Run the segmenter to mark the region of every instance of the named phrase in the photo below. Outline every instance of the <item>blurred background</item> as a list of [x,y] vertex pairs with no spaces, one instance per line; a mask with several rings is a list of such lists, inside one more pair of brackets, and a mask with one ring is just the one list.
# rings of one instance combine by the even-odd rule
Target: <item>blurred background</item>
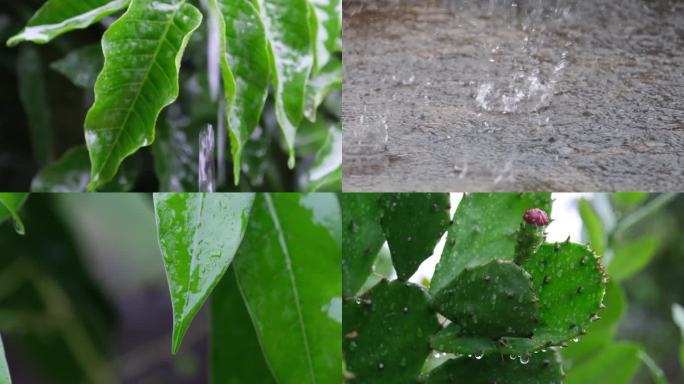
[[162,259],[158,246],[151,194],[32,194],[20,212],[26,226],[26,236],[17,235],[10,221],[0,224],[0,329],[4,341],[13,382],[22,383],[207,383],[209,323],[205,308],[192,323],[179,354],[171,356],[172,310]]
[[[637,193],[591,194],[553,193],[552,223],[547,228],[547,242],[563,241],[570,237],[571,241],[589,244],[603,259],[610,281],[604,301],[607,307],[600,314],[602,320],[593,323],[585,336],[561,350],[567,381],[572,383],[595,382],[615,384],[638,383],[684,383],[684,310],[678,327],[674,319],[674,303],[684,304],[684,198],[684,194],[655,194]],[[447,237],[445,233],[431,257],[424,261],[410,280],[428,287]],[[361,290],[373,287],[382,277],[396,279],[386,243],[374,264],[374,273]],[[444,354],[434,354],[423,369],[427,371],[449,357]],[[453,216],[463,193],[451,193],[451,208]]]

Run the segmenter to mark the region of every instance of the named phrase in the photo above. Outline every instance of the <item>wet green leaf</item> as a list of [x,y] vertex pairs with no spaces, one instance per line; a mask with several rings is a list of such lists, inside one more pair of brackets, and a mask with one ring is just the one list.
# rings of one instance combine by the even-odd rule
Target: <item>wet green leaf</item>
[[385,240],[380,222],[380,213],[379,194],[369,193],[344,193],[342,197],[343,248],[344,252],[342,262],[343,286],[343,293],[345,297],[354,296],[371,273],[371,268],[378,252]]
[[436,268],[431,284],[430,292],[434,294],[442,289],[460,274],[466,266],[473,267],[497,259],[510,260],[514,259],[514,252],[516,241],[515,233],[518,229],[526,210],[533,208],[539,208],[551,215],[551,202],[550,193],[472,193],[464,196],[454,216],[454,224],[449,229],[446,243],[439,263]]
[[49,105],[42,63],[38,50],[33,46],[24,46],[20,50],[16,65],[19,94],[31,131],[31,139],[35,159],[39,165],[44,165],[54,159],[54,142],[51,112]]
[[[342,43],[340,37],[342,29],[342,14],[341,10],[342,0],[310,0],[316,21],[315,54],[315,66],[314,71],[316,74],[328,65],[331,60],[334,53],[341,51],[342,47]],[[341,64],[339,68],[341,79]]]
[[430,345],[435,349],[442,352],[458,354],[481,354],[522,355],[539,349],[544,346],[541,341],[535,338],[519,337],[501,337],[497,339],[493,339],[489,337],[462,335],[460,327],[456,324],[452,323],[440,331],[430,339]]
[[232,261],[245,233],[249,215],[254,199],[254,194],[248,193],[215,194],[195,193],[156,193],[154,197],[155,209],[160,247],[163,257],[172,300],[174,324],[172,344],[172,352],[177,352],[183,337],[190,323]]
[[341,221],[339,205],[335,194],[289,194],[259,195],[255,202],[247,232],[233,264],[239,286],[259,337],[264,355],[277,382],[285,384],[316,383],[338,383],[342,382],[341,361],[341,338],[342,308],[340,267],[341,255]]
[[211,0],[212,7],[219,17],[221,64],[225,96],[227,103],[226,109],[227,123],[231,139],[235,180],[235,186],[239,183],[242,150],[259,123],[268,92],[270,76],[268,43],[263,24],[258,10],[250,0]]
[[[90,166],[88,152],[86,146],[79,146],[67,151],[62,158],[46,166],[32,179],[31,192],[84,192],[88,184],[90,176]],[[135,156],[124,161],[120,171],[113,180],[99,187],[98,190],[102,192],[125,192],[130,191],[133,187],[138,174],[139,161]]]
[[603,256],[605,253],[605,246],[606,240],[603,225],[598,215],[590,202],[583,198],[580,200],[578,205],[580,214],[589,238],[589,241],[593,249],[598,255]]
[[592,382],[599,378],[602,384],[626,384],[630,382],[637,372],[640,364],[638,356],[640,349],[637,345],[629,343],[615,343],[604,348],[590,359],[568,371],[564,384],[583,384]]
[[217,384],[238,383],[275,384],[270,368],[264,358],[257,334],[238,287],[233,267],[230,267],[215,289],[211,297],[211,372],[212,382]]
[[10,218],[14,221],[15,229],[19,234],[24,234],[25,232],[23,221],[18,213],[19,208],[22,206],[28,197],[29,193],[0,193],[0,223]]
[[304,113],[306,117],[309,121],[315,121],[317,118],[317,110],[331,91],[342,88],[342,64],[341,60],[334,58],[312,79],[308,82],[306,93],[306,107]]
[[307,0],[254,0],[258,5],[268,38],[271,57],[271,70],[273,77],[274,93],[276,108],[276,117],[283,133],[289,154],[289,167],[294,169],[295,161],[294,145],[297,129],[303,117],[304,110],[306,86],[314,64],[313,42],[308,23],[310,10]]
[[454,383],[487,384],[495,383],[500,384],[562,384],[564,375],[561,367],[559,355],[555,352],[550,351],[522,358],[522,362],[517,359],[511,359],[494,354],[478,358],[471,358],[463,357],[450,360],[435,369],[429,376],[426,384],[449,384]]
[[104,64],[104,59],[101,46],[98,44],[91,44],[69,52],[66,56],[59,60],[55,61],[50,64],[51,68],[69,79],[75,85],[87,89],[91,89],[95,84],[96,79]]
[[154,141],[156,120],[161,110],[175,100],[178,94],[178,74],[181,58],[191,33],[199,26],[202,16],[198,9],[183,0],[133,0],[127,12],[105,32],[102,43],[105,57],[105,65],[96,82],[95,89],[95,102],[86,116],[85,125],[86,138],[92,165],[89,189],[93,190],[114,177],[122,160],[144,146],[149,145]]
[[504,336],[515,337],[526,337],[532,334],[540,315],[539,301],[535,293],[529,274],[511,261],[493,261],[484,265],[463,271],[458,278],[437,293],[430,301],[433,307],[441,314],[460,327],[460,335],[472,335],[497,339]]
[[5,354],[2,338],[0,336],[0,383],[5,384],[11,384],[11,380]]
[[157,136],[152,146],[156,176],[159,180],[159,190],[170,192],[188,192],[197,191],[199,182],[198,169],[199,133],[202,127],[186,118],[176,109],[172,106],[164,118],[158,122]]
[[440,328],[437,318],[428,306],[426,293],[420,286],[396,280],[390,283],[385,279],[357,300],[351,299],[344,303],[344,345],[346,368],[358,383],[414,383],[430,350],[428,338]]
[[657,243],[657,239],[653,237],[645,237],[629,242],[622,242],[617,245],[614,250],[614,255],[607,267],[607,272],[611,277],[617,281],[621,281],[628,278],[638,272],[646,266],[656,253]]
[[672,313],[673,319],[675,323],[679,328],[681,333],[682,343],[680,349],[680,363],[683,370],[684,368],[684,307],[676,303],[672,305]]
[[317,153],[312,166],[308,172],[308,183],[307,190],[311,192],[328,191],[330,192],[341,191],[342,187],[342,133],[339,126],[331,126],[328,135],[328,137],[323,146]]
[[613,199],[620,204],[627,206],[633,206],[637,205],[641,203],[649,197],[649,193],[645,192],[618,192],[611,195]]
[[27,41],[42,44],[47,42],[60,35],[73,30],[86,28],[107,16],[128,7],[129,0],[48,0],[33,16],[23,30],[8,40],[7,45],[12,46]]
[[612,281],[606,286],[606,293],[604,299],[604,304],[606,308],[601,311],[601,320],[591,323],[587,328],[587,334],[581,337],[577,343],[569,343],[568,348],[562,350],[563,361],[565,367],[569,368],[579,363],[585,359],[590,358],[591,354],[598,351],[612,340],[616,334],[619,323],[626,310],[627,304],[625,295],[620,285]]
[[383,213],[381,224],[392,255],[392,260],[400,280],[408,280],[415,272],[423,261],[431,256],[436,245],[449,225],[450,217],[450,202],[448,193],[395,193],[393,194],[383,194],[380,200]]
[[395,272],[391,259],[389,248],[383,246],[377,255],[377,256],[372,266],[372,273],[368,277],[362,286],[357,292],[364,292],[370,289],[377,284],[383,279],[389,279]]

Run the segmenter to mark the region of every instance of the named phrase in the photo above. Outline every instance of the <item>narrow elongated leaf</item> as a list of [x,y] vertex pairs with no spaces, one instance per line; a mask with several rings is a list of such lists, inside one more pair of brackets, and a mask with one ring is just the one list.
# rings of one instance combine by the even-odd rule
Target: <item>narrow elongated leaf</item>
[[230,267],[215,289],[211,297],[211,362],[211,372],[212,382],[216,384],[237,383],[275,384],[270,368],[264,357],[252,320],[239,290],[233,267]]
[[579,202],[579,212],[588,235],[591,246],[597,254],[603,256],[605,252],[605,232],[601,220],[590,202],[585,199],[581,199]]
[[667,378],[664,372],[650,356],[642,349],[640,349],[638,354],[639,358],[649,372],[654,383],[657,384],[667,384],[668,382]]
[[340,338],[342,318],[341,278],[340,269],[341,249],[340,245],[341,225],[339,205],[334,194],[304,194],[258,195],[247,232],[234,263],[238,283],[255,326],[264,354],[276,381],[283,384],[318,383],[339,383],[343,380],[340,364],[342,347]]
[[307,0],[255,0],[258,4],[269,42],[276,108],[276,117],[282,130],[289,153],[288,167],[294,168],[295,162],[294,144],[297,128],[303,117],[304,110],[306,86],[314,64],[313,42],[308,23],[310,10]]
[[656,253],[657,241],[655,237],[644,237],[628,243],[620,243],[615,249],[613,258],[607,268],[608,274],[617,281],[620,281],[630,277],[645,267]]
[[0,223],[10,218],[14,221],[15,229],[20,235],[25,233],[24,225],[18,213],[19,208],[22,206],[28,197],[28,193],[0,193]]
[[371,273],[371,268],[375,259],[385,240],[380,222],[380,215],[379,194],[369,193],[344,193],[342,197],[343,221],[343,248],[344,252],[342,262],[343,284],[343,293],[345,297],[354,296]]
[[229,266],[239,246],[246,229],[249,215],[255,194],[247,193],[215,194],[195,193],[154,193],[154,201],[160,247],[163,257],[172,300],[174,323],[172,349],[174,353],[178,350],[182,339],[191,321]]
[[73,30],[86,28],[107,16],[127,7],[130,0],[48,0],[34,15],[22,31],[8,40],[8,46],[12,46],[25,41],[31,41],[35,43],[46,43],[60,35]]
[[430,374],[426,384],[449,384],[454,383],[487,384],[495,383],[500,384],[562,384],[564,376],[558,355],[554,350],[530,356],[524,364],[517,360],[513,360],[496,355],[485,356],[479,359],[462,357],[450,360],[437,368]]
[[0,336],[0,384],[11,384],[11,381],[6,359],[5,354],[2,338]]
[[96,79],[104,64],[104,59],[101,46],[97,43],[92,45],[88,45],[68,53],[65,57],[50,64],[51,68],[68,78],[74,85],[87,89],[91,89],[95,84]]
[[341,51],[342,43],[340,38],[342,26],[342,14],[341,10],[342,0],[310,0],[316,20],[315,61],[316,62],[315,69],[316,74],[325,67],[330,61],[333,53]]
[[328,137],[324,145],[315,156],[314,163],[308,173],[308,183],[307,190],[311,192],[318,191],[341,191],[342,183],[342,133],[340,128],[335,126],[331,126]]
[[352,299],[345,302],[344,309],[344,346],[346,367],[357,383],[410,383],[415,382],[423,364],[430,351],[428,338],[439,329],[439,323],[435,314],[428,306],[426,292],[418,286],[398,280],[391,282],[383,280],[357,300]]
[[599,378],[601,383],[610,384],[625,384],[630,383],[637,372],[640,364],[639,355],[640,348],[636,345],[629,343],[616,343],[603,348],[600,352],[580,365],[574,367],[568,372],[565,380],[565,384],[582,384],[592,382]]
[[391,252],[394,266],[397,271],[399,280],[408,280],[415,272],[423,261],[431,256],[437,243],[449,225],[450,215],[450,202],[448,193],[395,193],[391,194],[383,194],[380,201],[383,212],[381,224]]
[[[46,166],[32,179],[31,192],[84,192],[88,184],[90,176],[88,149],[84,146],[79,146],[67,151],[62,158]],[[139,163],[134,156],[125,160],[120,171],[113,180],[99,187],[98,190],[102,192],[125,192],[132,189],[138,174],[138,167]]]
[[181,58],[191,33],[199,26],[202,16],[198,9],[183,0],[133,0],[127,12],[105,32],[102,43],[105,57],[105,65],[95,84],[95,102],[86,116],[85,125],[85,134],[92,165],[89,189],[93,190],[114,177],[122,160],[143,146],[150,145],[154,140],[157,117],[162,109],[173,102],[178,95],[178,74]]
[[262,21],[258,10],[250,0],[211,0],[212,7],[219,15],[221,66],[225,96],[227,101],[226,110],[228,128],[230,133],[234,167],[235,185],[239,184],[241,157],[243,149],[259,122],[268,92],[270,77],[268,43]]
[[683,370],[684,368],[684,307],[676,303],[672,305],[672,313],[673,319],[675,323],[680,329],[681,335],[682,340],[680,350],[680,363]]
[[514,252],[516,241],[515,233],[520,226],[524,212],[532,208],[539,208],[551,214],[551,201],[549,193],[498,193],[488,194],[474,193],[465,195],[460,203],[454,217],[454,224],[449,229],[446,243],[439,263],[436,268],[431,284],[430,291],[433,295],[458,276],[465,267],[473,267],[497,259],[510,260],[514,259]]

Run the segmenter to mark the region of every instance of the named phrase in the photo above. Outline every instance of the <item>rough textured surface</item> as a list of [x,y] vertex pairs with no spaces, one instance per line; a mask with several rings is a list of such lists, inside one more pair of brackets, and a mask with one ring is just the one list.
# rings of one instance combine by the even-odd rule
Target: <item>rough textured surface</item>
[[344,189],[349,191],[368,190],[419,191],[454,190],[552,190],[556,191],[671,190],[684,188],[684,62],[684,5],[681,1],[603,0],[561,2],[565,5],[554,9],[555,2],[517,1],[518,7],[512,7],[511,0],[472,1],[350,0],[344,1],[344,94],[343,105],[344,137]]

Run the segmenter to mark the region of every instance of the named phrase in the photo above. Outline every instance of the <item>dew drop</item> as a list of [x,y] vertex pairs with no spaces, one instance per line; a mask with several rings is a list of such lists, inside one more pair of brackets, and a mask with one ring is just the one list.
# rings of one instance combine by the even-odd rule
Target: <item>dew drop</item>
[[520,360],[519,360],[521,364],[525,365],[525,364],[529,363],[529,359],[531,358],[527,355],[523,356],[520,356]]

